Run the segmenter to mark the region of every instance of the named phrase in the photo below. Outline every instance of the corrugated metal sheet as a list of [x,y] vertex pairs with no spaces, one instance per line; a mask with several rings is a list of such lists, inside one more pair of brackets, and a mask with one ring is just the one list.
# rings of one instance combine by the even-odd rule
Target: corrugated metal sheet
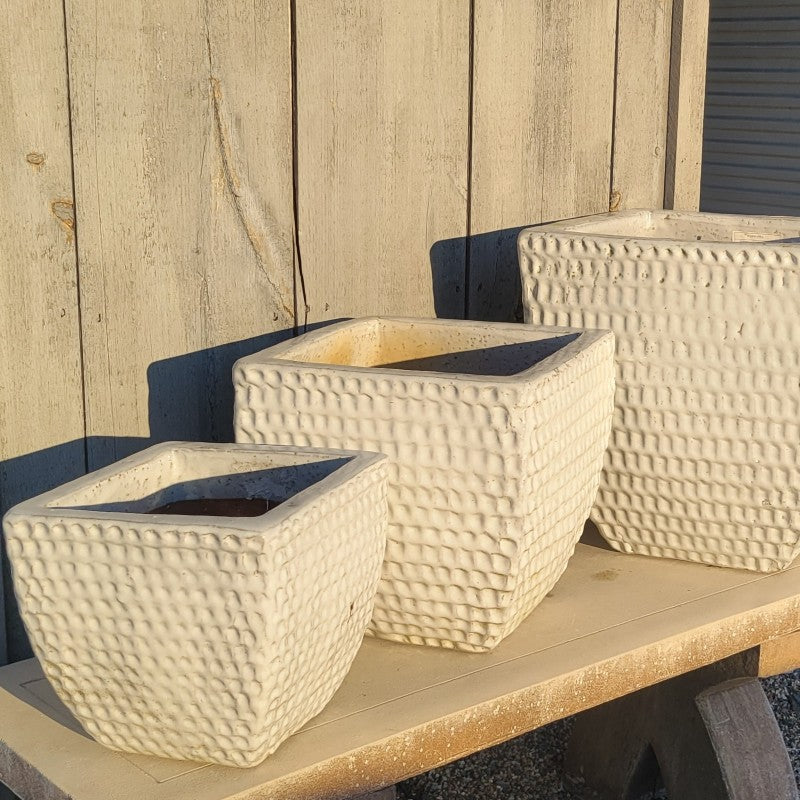
[[701,208],[708,211],[800,214],[800,0],[711,0],[701,198]]

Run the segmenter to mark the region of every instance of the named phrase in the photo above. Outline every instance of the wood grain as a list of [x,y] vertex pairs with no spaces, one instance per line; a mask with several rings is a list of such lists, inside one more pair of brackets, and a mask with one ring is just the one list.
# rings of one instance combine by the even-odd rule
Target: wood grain
[[664,207],[679,210],[697,210],[699,206],[705,93],[709,8],[709,0],[674,0],[668,119],[668,136]]
[[297,184],[299,215],[299,238],[309,322],[360,314],[463,317],[467,191],[469,64],[469,0],[332,0],[325,2],[298,0],[296,28],[297,72]]
[[[0,204],[4,210],[0,239],[0,515],[15,503],[46,490],[85,471],[84,434],[75,243],[63,13],[60,0],[33,0],[27,3],[0,1],[3,23],[0,29],[0,95],[4,107],[0,116]],[[9,622],[9,656],[13,659],[28,654],[6,571],[4,580]],[[0,662],[6,662],[5,639],[0,630]],[[0,628],[4,621],[0,606]]]
[[644,3],[639,0],[619,0],[617,35],[617,67],[610,210],[637,208],[659,208],[663,205],[667,136],[667,106],[669,86],[672,19],[672,0],[654,0]]
[[194,0],[157,4],[136,0],[124,4],[68,0],[67,10],[78,223],[83,233],[79,240],[90,467],[102,465],[154,441],[167,438],[214,439],[230,437],[231,413],[230,366],[236,357],[290,334],[294,321],[291,137],[291,41],[288,3],[276,0],[246,5],[229,0],[213,3]]
[[520,298],[515,236],[521,226],[608,210],[614,83],[615,0],[544,0],[538,4],[519,0],[475,0],[475,16],[472,172],[469,317],[477,319],[500,320],[513,318]]

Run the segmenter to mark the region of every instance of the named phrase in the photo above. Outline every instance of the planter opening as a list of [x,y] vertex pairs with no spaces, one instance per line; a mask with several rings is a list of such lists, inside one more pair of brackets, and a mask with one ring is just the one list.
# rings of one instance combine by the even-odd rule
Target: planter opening
[[259,516],[278,506],[281,502],[262,498],[217,498],[186,500],[178,500],[150,509],[145,513],[154,514],[201,516],[250,517]]
[[557,334],[542,332],[537,337],[526,331],[515,336],[507,330],[493,331],[483,326],[465,324],[457,327],[449,327],[427,324],[423,321],[370,320],[356,328],[337,328],[313,341],[301,342],[286,349],[280,356],[282,360],[342,366],[493,376],[511,376],[524,372],[558,351],[578,337],[578,333]]
[[227,517],[258,517],[327,477],[351,460],[347,458],[319,458],[291,455],[292,463],[280,463],[281,457],[276,455],[270,459],[271,465],[264,468],[265,458],[256,454],[243,453],[234,461],[221,459],[219,451],[166,450],[147,463],[132,467],[129,471],[112,475],[49,503],[50,507],[76,510],[150,514],[192,515]]
[[565,221],[558,231],[641,239],[669,240],[679,242],[715,242],[720,243],[745,242],[800,243],[800,229],[795,218],[773,217],[748,217],[733,215],[699,214],[680,212],[641,210],[604,215],[593,218]]

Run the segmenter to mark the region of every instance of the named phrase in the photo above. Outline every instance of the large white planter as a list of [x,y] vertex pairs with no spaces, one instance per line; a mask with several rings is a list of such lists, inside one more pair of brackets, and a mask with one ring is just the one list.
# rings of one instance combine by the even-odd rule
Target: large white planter
[[[34,649],[57,694],[94,738],[112,749],[236,766],[255,765],[326,705],[348,671],[370,619],[385,546],[386,520],[386,461],[382,455],[247,446],[170,443],[154,447],[13,508],[5,517],[4,527],[21,614]],[[220,516],[219,498],[248,498],[258,516]],[[204,514],[147,513],[201,498],[212,502]],[[255,498],[283,501],[266,514]]]
[[237,441],[362,448],[384,452],[389,456],[389,529],[386,559],[370,633],[397,641],[479,651],[491,649],[523,619],[555,584],[573,551],[595,495],[611,421],[613,397],[613,338],[610,333],[456,321],[370,318],[338,323],[239,360],[234,370],[236,392],[235,427]]
[[752,217],[659,211],[634,211],[583,218],[524,230],[518,240],[526,322],[612,328],[617,338],[617,384],[615,425],[593,519],[609,542],[619,550],[764,571],[785,568],[796,557],[800,543],[800,268],[800,218]]

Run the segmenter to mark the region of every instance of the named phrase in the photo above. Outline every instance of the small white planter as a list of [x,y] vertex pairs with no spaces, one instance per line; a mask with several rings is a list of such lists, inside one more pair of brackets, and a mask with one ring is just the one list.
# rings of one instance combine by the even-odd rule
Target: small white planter
[[[112,749],[236,766],[255,765],[326,705],[349,669],[370,619],[385,546],[386,520],[386,461],[381,455],[247,446],[170,443],[159,445],[13,508],[5,517],[4,526],[20,610],[34,650],[56,692],[94,738]],[[235,504],[259,516],[216,516],[234,510],[221,498],[248,498]],[[202,514],[176,513],[182,503],[210,499]],[[264,514],[264,498],[282,502]]]
[[633,210],[525,229],[518,238],[526,322],[612,328],[617,338],[617,406],[610,448],[593,518],[608,541],[619,550],[764,571],[787,567],[798,553],[800,534],[800,243],[800,218],[754,217]]
[[397,641],[479,651],[489,650],[514,629],[554,585],[572,553],[595,496],[611,421],[613,397],[613,338],[610,333],[456,321],[369,318],[335,324],[240,360],[234,368],[236,395],[235,428],[237,441],[362,448],[384,452],[389,456],[389,529],[386,559],[370,633]]

